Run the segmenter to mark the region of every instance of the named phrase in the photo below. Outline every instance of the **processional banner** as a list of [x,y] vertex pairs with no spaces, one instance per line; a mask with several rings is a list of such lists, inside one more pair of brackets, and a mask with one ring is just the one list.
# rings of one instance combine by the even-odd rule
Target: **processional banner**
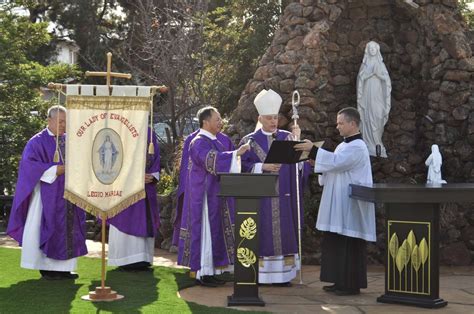
[[151,98],[150,87],[128,86],[111,86],[113,94],[109,95],[109,86],[77,85],[67,85],[66,90],[66,105],[67,109],[65,189],[64,197],[76,205],[97,216],[101,217],[105,214],[107,218],[112,217],[136,202],[145,198],[144,181],[147,145],[147,127]]

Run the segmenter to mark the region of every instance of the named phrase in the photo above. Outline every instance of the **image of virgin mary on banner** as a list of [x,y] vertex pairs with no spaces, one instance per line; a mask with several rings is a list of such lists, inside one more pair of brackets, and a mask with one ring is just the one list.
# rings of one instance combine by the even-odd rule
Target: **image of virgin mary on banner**
[[67,125],[65,198],[76,205],[97,216],[110,218],[145,197],[144,182],[144,171],[146,162],[148,122],[150,106],[152,100],[151,87],[129,86],[111,86],[113,94],[109,95],[109,86],[77,85],[67,85],[66,89]]

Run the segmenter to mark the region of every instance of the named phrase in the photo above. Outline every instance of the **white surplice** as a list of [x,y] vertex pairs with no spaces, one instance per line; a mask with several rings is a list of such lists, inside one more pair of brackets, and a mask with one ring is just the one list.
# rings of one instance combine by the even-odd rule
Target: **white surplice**
[[[41,183],[39,181],[35,187],[30,199],[27,217],[23,233],[22,244],[21,267],[28,269],[34,269],[52,271],[74,271],[77,266],[77,258],[73,258],[66,260],[60,260],[49,258],[40,250],[40,241],[41,221],[43,208],[42,203],[40,187]],[[57,166],[52,166],[42,174],[40,181],[50,184],[56,180],[56,176]],[[48,133],[53,136],[53,135],[48,129]]]
[[[107,262],[108,266],[121,266],[139,262],[146,262],[153,264],[154,251],[155,247],[155,237],[141,237],[132,235],[122,232],[111,224],[109,230],[109,237],[108,244],[109,242],[108,260]],[[152,173],[152,174],[158,181],[159,179],[160,172]]]
[[334,153],[318,148],[315,164],[314,172],[322,174],[319,179],[320,184],[324,186],[320,204],[316,226],[317,230],[333,232],[350,237],[358,238],[374,242],[376,241],[375,209],[373,203],[358,200],[350,198],[350,188],[349,184],[368,185],[372,185],[372,176],[370,159],[367,147],[362,139],[356,139],[346,143],[344,142],[338,145]]
[[111,266],[121,266],[139,262],[146,262],[153,263],[155,237],[140,237],[127,234],[122,232],[112,225],[109,226],[109,238],[108,265]]

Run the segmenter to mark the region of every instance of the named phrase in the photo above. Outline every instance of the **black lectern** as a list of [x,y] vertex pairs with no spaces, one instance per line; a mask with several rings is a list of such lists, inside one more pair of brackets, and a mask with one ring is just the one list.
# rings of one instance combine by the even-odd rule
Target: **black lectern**
[[405,304],[428,308],[438,308],[446,306],[447,302],[439,297],[439,208],[441,203],[452,202],[474,202],[474,184],[445,184],[436,186],[428,185],[386,184],[374,184],[370,186],[351,185],[351,197],[356,199],[385,204],[386,212],[387,244],[385,274],[385,294],[377,298],[377,302]]
[[219,196],[235,197],[235,227],[234,231],[235,241],[234,276],[234,292],[232,296],[228,296],[228,306],[246,305],[259,306],[265,306],[264,301],[259,297],[258,290],[258,271],[259,265],[258,250],[258,227],[260,204],[261,197],[275,197],[279,195],[276,189],[278,174],[239,174],[219,173],[221,190]]

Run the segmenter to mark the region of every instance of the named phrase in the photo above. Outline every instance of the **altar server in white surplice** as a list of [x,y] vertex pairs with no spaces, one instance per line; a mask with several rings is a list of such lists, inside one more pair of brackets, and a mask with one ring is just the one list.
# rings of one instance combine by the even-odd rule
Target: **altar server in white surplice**
[[320,281],[334,283],[333,285],[323,287],[324,291],[332,292],[338,295],[352,295],[360,293],[360,288],[367,288],[366,241],[376,241],[375,226],[375,213],[374,204],[349,198],[351,184],[372,185],[372,176],[370,159],[368,150],[359,131],[360,116],[357,109],[348,107],[338,112],[337,119],[337,128],[345,141],[338,145],[334,153],[321,148],[317,148],[308,140],[294,147],[298,150],[311,151],[310,156],[315,159],[315,166],[314,171],[321,174],[319,182],[324,186],[316,225],[317,229],[323,231],[321,270]]

